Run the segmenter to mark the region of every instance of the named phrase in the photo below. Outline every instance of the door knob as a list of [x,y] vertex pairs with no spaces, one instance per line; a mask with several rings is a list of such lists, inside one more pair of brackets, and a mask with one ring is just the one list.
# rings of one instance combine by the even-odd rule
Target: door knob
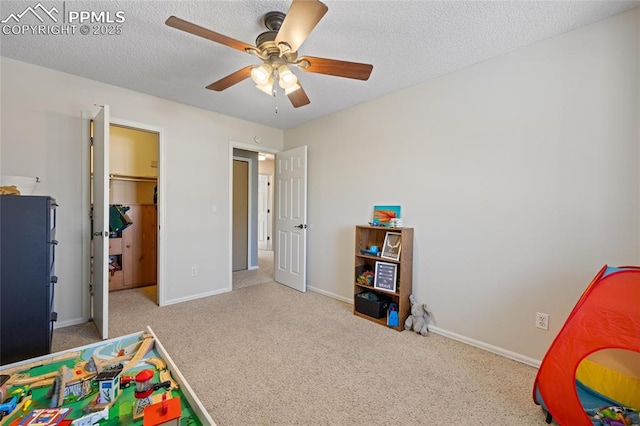
[[305,224],[300,224],[296,226],[293,227],[300,229],[306,229],[307,227],[307,225]]

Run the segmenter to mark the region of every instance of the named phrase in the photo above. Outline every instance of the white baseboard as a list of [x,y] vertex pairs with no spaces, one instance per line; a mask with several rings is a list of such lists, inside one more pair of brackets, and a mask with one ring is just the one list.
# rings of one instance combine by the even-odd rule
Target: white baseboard
[[307,286],[307,289],[318,293],[350,304],[353,304],[353,300],[348,298],[343,297],[334,293],[311,286]]
[[430,325],[428,329],[432,332],[461,342],[487,351],[534,367],[539,368],[541,361],[536,359],[531,358],[484,342],[473,339]]
[[[434,333],[478,348],[519,362],[528,365],[539,368],[541,360],[534,359],[512,351],[502,348],[455,333],[449,331],[435,326],[429,325],[429,330]],[[309,290],[337,299],[350,304],[354,304],[353,299],[349,299],[327,291],[310,286],[306,286]]]
[[54,329],[67,327],[80,324],[86,323],[89,319],[81,318],[77,318],[75,319],[68,320],[62,321],[58,321],[54,322]]
[[165,306],[176,304],[188,301],[195,300],[216,295],[226,293],[232,290],[225,287],[225,289],[216,290],[211,292],[203,293],[198,294],[182,298],[167,300],[165,302]]

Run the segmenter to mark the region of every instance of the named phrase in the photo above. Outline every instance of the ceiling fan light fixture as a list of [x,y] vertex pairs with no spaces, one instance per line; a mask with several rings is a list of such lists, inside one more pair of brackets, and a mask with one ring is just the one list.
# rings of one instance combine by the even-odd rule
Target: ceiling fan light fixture
[[361,80],[368,80],[374,65],[318,57],[306,56],[299,57],[298,50],[328,10],[327,6],[320,0],[291,0],[292,2],[286,14],[282,12],[269,12],[265,14],[263,22],[268,30],[258,35],[254,46],[170,15],[165,24],[176,29],[255,56],[263,62],[257,65],[248,65],[206,86],[207,89],[220,92],[251,77],[257,88],[275,98],[277,91],[275,79],[287,95],[294,108],[299,108],[310,103],[308,96],[290,67],[295,66],[305,72]]
[[281,88],[285,90],[297,85],[297,78],[295,74],[290,70],[288,66],[283,65],[278,68],[279,84]]
[[262,65],[255,67],[251,69],[251,77],[256,85],[262,85],[267,84],[270,79],[272,80],[271,76],[273,71],[272,67],[268,64],[264,63]]
[[274,80],[270,75],[268,79],[265,83],[261,84],[256,84],[257,88],[270,96],[274,96],[273,89]]

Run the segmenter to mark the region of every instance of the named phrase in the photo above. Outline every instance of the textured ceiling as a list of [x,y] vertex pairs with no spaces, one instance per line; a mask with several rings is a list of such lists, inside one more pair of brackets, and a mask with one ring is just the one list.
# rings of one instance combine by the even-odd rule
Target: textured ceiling
[[[265,30],[260,18],[268,11],[287,11],[291,1],[68,1],[40,1],[47,10],[56,7],[60,17],[72,11],[109,12],[113,18],[119,10],[124,16],[120,35],[81,35],[77,27],[75,34],[56,35],[4,34],[0,36],[0,55],[7,57],[279,128],[285,129],[422,82],[552,36],[560,34],[623,12],[639,5],[638,1],[363,1],[323,0],[329,10],[299,50],[300,54],[373,64],[374,68],[369,81],[362,81],[302,72],[294,69],[311,101],[309,105],[294,109],[281,91],[273,98],[256,89],[250,78],[222,92],[207,90],[205,86],[245,66],[260,63],[256,57],[166,26],[165,21],[171,14],[254,46],[257,35]],[[38,1],[2,1],[0,5],[0,20],[7,20],[0,28],[16,22],[10,14],[21,14],[29,6],[36,7]],[[32,13],[21,16],[18,24],[41,24]],[[48,17],[44,16],[44,24],[52,24]]]

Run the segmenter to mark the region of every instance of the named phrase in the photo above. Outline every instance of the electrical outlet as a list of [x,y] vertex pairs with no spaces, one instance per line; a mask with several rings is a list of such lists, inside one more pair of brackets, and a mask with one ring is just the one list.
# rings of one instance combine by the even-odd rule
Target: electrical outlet
[[549,326],[549,314],[537,312],[536,315],[536,322],[535,324],[536,328],[542,329],[544,330],[548,330]]
[[197,267],[195,266],[193,266],[191,271],[191,275],[193,276],[197,276]]

